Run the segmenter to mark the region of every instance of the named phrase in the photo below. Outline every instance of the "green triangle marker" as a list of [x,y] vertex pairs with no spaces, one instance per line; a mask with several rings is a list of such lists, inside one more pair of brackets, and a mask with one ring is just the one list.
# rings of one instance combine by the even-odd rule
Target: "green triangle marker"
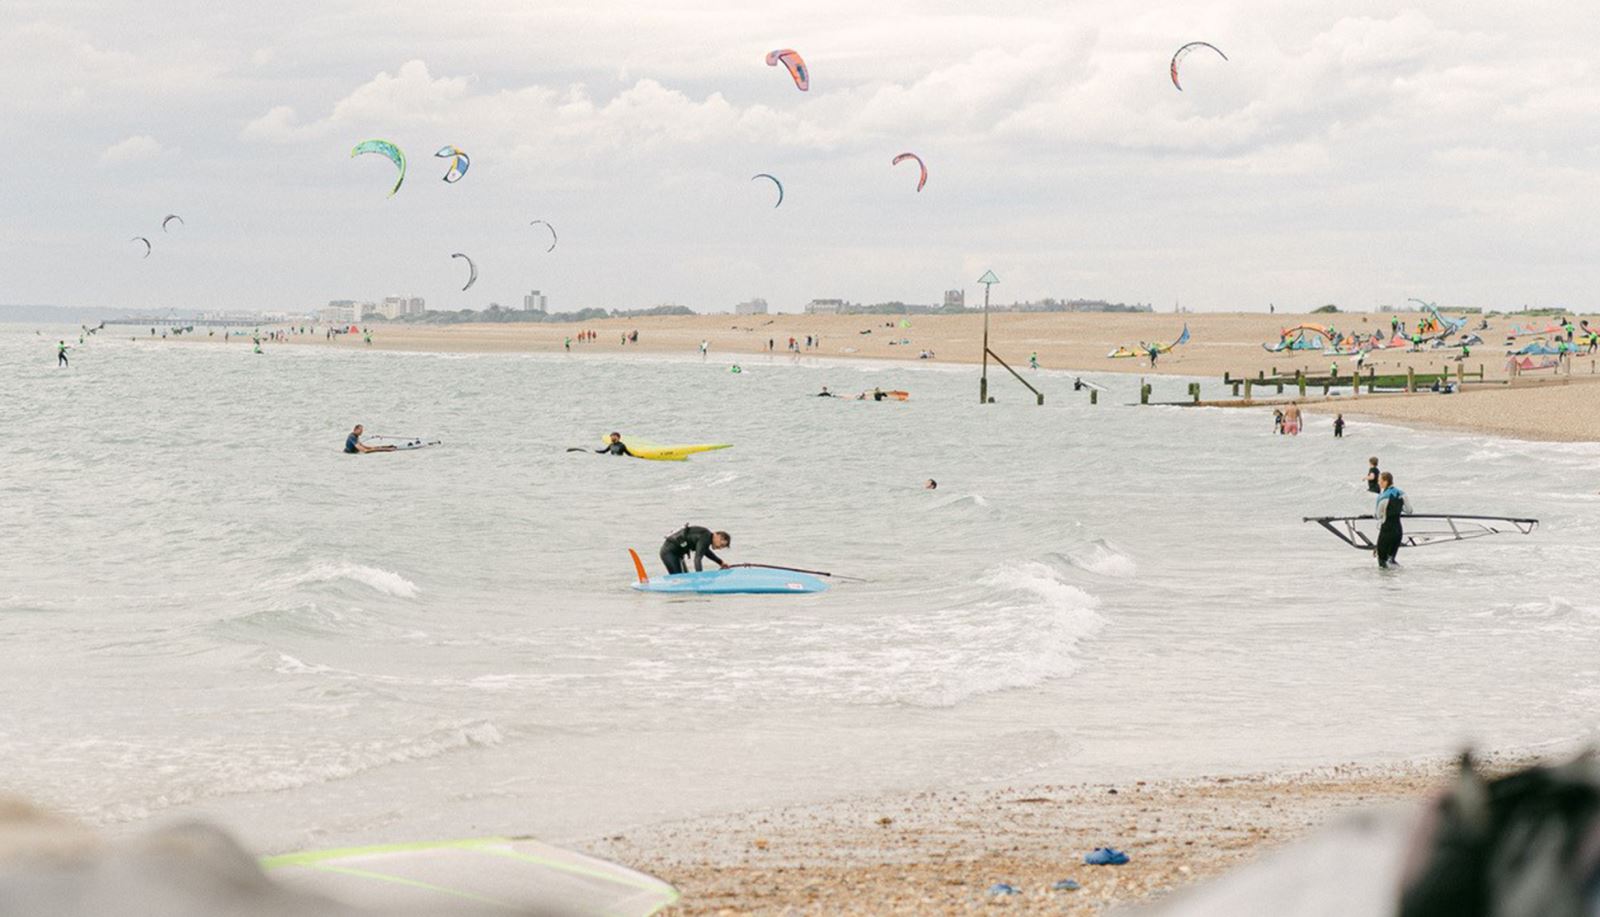
[[988,270],[982,277],[977,280],[978,283],[988,285],[999,283],[998,277],[994,274],[992,270]]

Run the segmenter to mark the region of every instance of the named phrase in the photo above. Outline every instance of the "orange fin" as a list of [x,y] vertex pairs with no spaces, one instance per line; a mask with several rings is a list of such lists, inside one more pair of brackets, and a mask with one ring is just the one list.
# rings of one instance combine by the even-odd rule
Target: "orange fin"
[[630,548],[629,553],[632,560],[640,583],[647,583],[649,580],[645,567],[636,551]]

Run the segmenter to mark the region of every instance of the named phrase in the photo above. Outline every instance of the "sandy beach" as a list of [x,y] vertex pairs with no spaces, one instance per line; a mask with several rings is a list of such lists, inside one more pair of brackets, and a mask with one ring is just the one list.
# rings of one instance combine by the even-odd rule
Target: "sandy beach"
[[[574,354],[657,353],[696,355],[701,340],[709,343],[709,359],[722,362],[797,359],[786,351],[790,336],[802,342],[802,357],[916,361],[927,351],[937,363],[977,364],[982,358],[983,316],[914,316],[906,328],[896,316],[816,316],[783,314],[766,316],[715,315],[606,320],[577,326],[557,324],[475,324],[435,326],[374,322],[372,348],[439,353],[558,352],[581,330],[595,331],[596,341],[571,345]],[[1303,315],[1246,313],[1075,313],[1031,314],[997,313],[990,317],[990,347],[1023,373],[1030,355],[1037,352],[1041,368],[1086,372],[1119,372],[1151,377],[1156,401],[1177,401],[1184,393],[1177,383],[1162,385],[1161,377],[1244,378],[1263,374],[1325,374],[1332,363],[1348,374],[1353,360],[1310,352],[1269,353],[1261,345],[1277,339],[1282,329],[1313,323],[1368,333],[1388,321],[1388,314]],[[1600,412],[1595,411],[1600,362],[1586,355],[1573,359],[1570,375],[1544,371],[1508,380],[1504,340],[1513,325],[1541,324],[1546,320],[1512,316],[1494,316],[1464,366],[1496,384],[1469,385],[1458,395],[1385,393],[1306,398],[1311,417],[1336,412],[1409,424],[1549,441],[1600,440]],[[1376,353],[1365,362],[1379,373],[1456,373],[1456,348],[1415,352]],[[1154,370],[1145,359],[1110,359],[1105,355],[1119,346],[1176,339],[1186,325],[1193,340],[1161,358]],[[291,345],[365,347],[357,335],[328,339],[319,334],[287,338]],[[1015,386],[995,367],[992,391],[1004,397]],[[1256,401],[1286,401],[1295,395],[1292,388],[1282,397],[1269,390],[1255,392]],[[621,336],[637,330],[639,342],[623,344]],[[821,344],[804,350],[805,335],[813,335]],[[1403,320],[1416,321],[1416,313],[1402,313]]]
[[[1302,773],[1151,782],[1133,779],[1100,785],[1015,787],[924,793],[692,820],[594,841],[587,849],[672,880],[684,894],[673,913],[689,915],[982,913],[995,906],[1017,913],[1091,915],[1122,906],[1147,903],[1245,864],[1352,811],[1417,806],[1446,783],[1454,764],[1438,761],[1375,767],[1335,766]],[[1132,858],[1124,866],[1086,866],[1082,855],[1100,846],[1115,846]],[[997,882],[1017,888],[1018,894],[994,895]],[[1077,891],[1053,888],[1067,878],[1079,883]],[[1490,770],[1508,770],[1516,761],[1492,762]]]

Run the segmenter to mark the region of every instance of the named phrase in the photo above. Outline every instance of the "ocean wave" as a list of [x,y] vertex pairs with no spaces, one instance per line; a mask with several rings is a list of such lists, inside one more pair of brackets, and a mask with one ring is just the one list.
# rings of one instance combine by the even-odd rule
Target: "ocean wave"
[[332,563],[319,561],[305,572],[280,579],[275,583],[287,586],[332,582],[343,580],[358,583],[382,594],[400,598],[415,598],[420,591],[414,583],[397,573],[380,568],[347,562]]
[[1104,540],[1096,540],[1085,548],[1068,554],[1068,561],[1075,567],[1097,575],[1115,578],[1130,578],[1137,573],[1137,565],[1132,558],[1121,552]]

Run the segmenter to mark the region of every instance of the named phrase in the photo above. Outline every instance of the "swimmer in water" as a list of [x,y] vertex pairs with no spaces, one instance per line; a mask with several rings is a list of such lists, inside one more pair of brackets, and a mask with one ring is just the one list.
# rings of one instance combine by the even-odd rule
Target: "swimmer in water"
[[622,440],[620,433],[614,432],[609,435],[609,443],[602,449],[596,450],[597,454],[606,454],[618,456],[634,456]]
[[380,452],[391,452],[396,451],[396,447],[392,445],[380,446],[369,446],[360,441],[364,431],[364,427],[358,423],[347,437],[343,452],[350,454],[360,454]]

